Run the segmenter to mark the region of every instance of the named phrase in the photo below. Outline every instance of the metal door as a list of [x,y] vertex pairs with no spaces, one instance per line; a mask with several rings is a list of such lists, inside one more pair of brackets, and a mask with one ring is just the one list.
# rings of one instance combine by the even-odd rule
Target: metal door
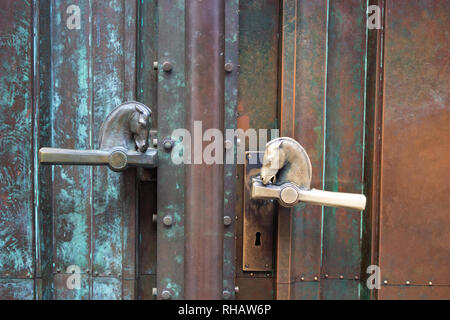
[[[0,8],[0,282],[0,299],[333,299],[448,298],[448,203],[446,178],[449,168],[447,86],[448,80],[448,37],[446,27],[449,0],[209,0],[138,0],[20,1],[4,0]],[[196,119],[204,122],[203,133],[207,128],[280,130],[278,135],[293,138],[304,146],[312,165],[312,187],[332,191],[362,193],[369,199],[366,211],[354,211],[301,203],[290,209],[273,202],[252,202],[249,191],[249,172],[256,168],[248,164],[200,165],[175,164],[171,159],[183,143],[173,132],[181,127],[193,130]],[[135,99],[152,109],[150,147],[158,151],[157,169],[131,168],[119,173],[103,167],[40,164],[39,148],[98,149],[101,124],[116,106]],[[380,266],[381,289],[370,291],[366,285],[368,265]],[[254,247],[248,229],[262,237],[265,249],[251,257],[263,267],[254,268],[246,262]],[[368,6],[379,8],[381,25],[379,29],[367,29]],[[225,141],[224,156],[237,151],[238,140]],[[79,289],[68,285],[74,275],[81,277]],[[258,151],[241,139],[250,157]]]
[[[116,174],[104,167],[72,166],[45,167],[38,164],[38,148],[49,146],[76,149],[96,149],[101,124],[110,111],[123,102],[138,99],[139,81],[136,81],[140,66],[136,62],[138,6],[132,1],[44,1],[3,1],[0,10],[2,28],[1,49],[2,60],[0,89],[2,93],[1,120],[2,205],[0,262],[1,278],[0,294],[1,298],[32,299],[135,299],[139,296],[137,290],[138,266],[137,190],[136,169]],[[74,271],[81,276],[80,289],[69,290],[66,281]]]

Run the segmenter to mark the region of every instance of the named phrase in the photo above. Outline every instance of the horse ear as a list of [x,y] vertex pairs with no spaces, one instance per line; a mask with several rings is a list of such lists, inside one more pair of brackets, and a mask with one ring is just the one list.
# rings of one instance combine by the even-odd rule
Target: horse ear
[[278,146],[279,149],[281,149],[283,144],[283,140],[281,140]]
[[147,114],[151,115],[151,110],[147,107],[145,107],[139,104],[135,104],[135,107],[136,111],[137,111],[142,114]]

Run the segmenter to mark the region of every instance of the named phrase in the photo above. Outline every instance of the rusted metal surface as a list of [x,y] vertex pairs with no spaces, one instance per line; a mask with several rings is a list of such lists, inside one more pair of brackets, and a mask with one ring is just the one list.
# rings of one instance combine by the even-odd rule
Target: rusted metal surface
[[33,43],[34,51],[34,118],[34,164],[36,171],[34,192],[35,202],[35,217],[36,261],[36,299],[50,299],[53,295],[52,277],[53,269],[53,238],[52,195],[51,191],[52,185],[52,168],[47,166],[38,166],[38,156],[37,152],[41,147],[51,145],[52,129],[50,125],[51,109],[51,74],[49,71],[51,68],[51,56],[49,52],[51,38],[50,25],[51,27],[50,14],[50,1],[34,2],[33,18],[33,22],[35,34]]
[[[157,253],[157,221],[153,221],[153,215],[157,215],[157,172],[155,168],[151,170],[147,170],[139,176],[146,181],[139,183],[139,221],[138,225],[139,239],[138,271],[139,275],[138,282],[138,299],[148,300],[157,298],[152,293],[152,288],[156,286],[156,273],[157,267],[156,263]],[[137,57],[137,91],[136,95],[137,99],[152,108],[152,129],[158,128],[158,110],[157,97],[158,71],[153,68],[153,62],[158,60],[158,17],[157,0],[138,0],[138,20]],[[151,132],[150,145],[153,146],[153,139],[157,137],[157,132]]]
[[0,113],[0,161],[1,165],[0,178],[0,277],[4,279],[0,283],[0,299],[34,299],[34,281],[26,278],[34,276],[35,269],[34,209],[33,186],[34,171],[33,142],[33,93],[32,89],[33,81],[33,21],[32,16],[33,10],[32,1],[17,2],[13,1],[5,1],[0,10],[0,55],[2,62],[0,69],[0,104],[2,109]]
[[153,294],[153,288],[156,288],[156,274],[141,274],[139,277],[138,294],[138,298],[141,300],[155,300],[157,296]]
[[[156,298],[152,294],[152,288],[156,287],[157,253],[156,249],[157,235],[157,221],[154,221],[153,216],[157,214],[157,193],[156,170],[152,170],[153,181],[143,182],[139,184],[139,240],[139,299],[152,299]],[[153,279],[150,281],[151,285],[148,285],[149,279]]]
[[[160,300],[162,291],[170,291],[172,299],[182,299],[184,295],[184,237],[185,233],[184,226],[184,165],[176,165],[172,162],[170,153],[165,151],[160,142],[171,135],[173,130],[185,127],[185,31],[185,1],[181,0],[171,1],[158,1],[158,62],[170,61],[174,67],[170,73],[164,72],[162,68],[158,68],[158,118],[159,164],[157,172],[157,185],[158,195],[157,200],[158,216],[157,239],[157,277],[158,297]],[[163,225],[163,217],[167,215],[172,216],[174,222],[170,228]],[[180,140],[176,144],[183,144]]]
[[[185,229],[186,233],[185,250],[185,299],[217,299],[221,297],[222,290],[223,256],[223,233],[224,185],[223,164],[206,164],[189,164],[185,166]],[[221,0],[212,0],[205,2],[190,0],[186,2],[186,71],[187,89],[186,128],[189,132],[194,133],[194,121],[202,121],[202,133],[209,129],[217,129],[223,132],[224,120],[224,86],[225,2]],[[202,150],[210,143],[204,142]],[[196,151],[192,145],[191,150]]]
[[[263,152],[253,151],[247,151],[246,156],[245,170],[244,199],[243,232],[243,263],[241,267],[245,271],[271,271],[273,259],[273,241],[275,204],[273,201],[255,200],[251,200],[251,193],[252,179],[259,175],[262,163]],[[250,162],[251,159],[255,159],[255,162]]]
[[[447,104],[448,98],[449,68],[449,42],[447,28],[450,5],[449,1],[386,1],[385,53],[384,58],[384,85],[380,201],[380,237],[379,260],[382,280],[388,280],[389,286],[381,288],[378,293],[379,299],[402,298],[426,299],[448,298],[450,283],[448,273],[450,254],[448,245],[450,241],[448,208],[450,204],[448,195],[450,191],[447,174],[450,170],[450,133],[448,129],[450,110]],[[406,281],[410,281],[410,286],[405,288]],[[426,286],[431,280],[433,288]],[[435,284],[443,287],[434,288]]]
[[[278,44],[279,10],[279,2],[274,0],[260,1],[239,1],[239,61],[240,67],[239,71],[238,88],[239,93],[237,110],[238,114],[237,127],[246,130],[250,128],[259,129],[274,129],[278,127],[277,114]],[[273,298],[273,277],[272,272],[248,272],[242,271],[242,257],[243,247],[242,236],[243,232],[244,190],[244,169],[242,165],[237,167],[236,230],[236,284],[239,288],[239,293],[235,295],[237,299],[249,298],[256,292],[268,299]],[[268,278],[264,280],[254,280],[261,278]],[[273,138],[268,135],[268,139]]]
[[[89,16],[94,14],[89,1],[80,2],[81,22],[80,29],[69,30],[66,25],[68,3],[41,1],[33,4],[26,2],[12,2],[5,5],[6,10],[12,10],[2,22],[11,23],[21,30],[9,45],[16,53],[7,55],[16,59],[27,56],[20,64],[10,63],[15,69],[7,72],[9,79],[15,81],[12,75],[25,76],[21,88],[30,92],[20,92],[21,100],[15,102],[26,109],[21,125],[29,124],[33,130],[26,134],[27,126],[21,129],[20,139],[29,138],[29,142],[20,142],[21,152],[31,152],[28,157],[19,157],[27,163],[14,165],[29,175],[25,178],[15,177],[16,181],[21,181],[21,190],[34,200],[32,204],[20,200],[20,194],[15,194],[10,188],[9,195],[16,205],[13,220],[24,224],[15,231],[30,230],[34,232],[34,243],[30,253],[33,266],[22,276],[31,279],[20,283],[13,278],[23,267],[27,268],[27,263],[20,263],[21,267],[16,268],[14,263],[7,263],[18,270],[11,273],[11,286],[20,287],[21,298],[30,293],[28,288],[32,278],[37,277],[32,298],[44,299],[59,298],[93,298],[91,280],[87,273],[92,271],[90,256],[94,255],[91,223],[93,210],[99,213],[108,206],[114,206],[107,211],[112,222],[105,226],[108,230],[99,235],[98,245],[118,248],[112,258],[120,264],[124,261],[124,266],[118,274],[125,274],[129,264],[134,270],[133,254],[134,233],[122,231],[136,223],[126,216],[122,218],[127,202],[121,201],[122,207],[115,205],[113,199],[107,204],[94,205],[93,174],[90,168],[71,169],[59,167],[53,170],[38,167],[37,150],[44,145],[58,145],[71,148],[95,147],[94,117],[101,117],[113,107],[103,97],[122,101],[133,97],[134,62],[126,65],[124,60],[133,61],[135,41],[133,17],[133,3],[121,1],[110,3],[112,9],[103,10],[99,7],[95,9],[104,12],[105,16],[96,15],[96,26],[100,30],[110,30],[101,34],[106,37],[102,41],[98,32],[93,36],[95,44],[89,43],[89,36],[92,32]],[[72,264],[80,265],[82,272],[82,290],[69,291],[62,277],[66,277],[66,268]],[[33,238],[33,233],[22,234],[14,252],[16,262],[20,262],[21,256],[30,247],[22,241]],[[116,61],[105,60],[105,66],[92,67],[92,51],[95,45],[99,58],[107,56]],[[123,51],[117,54],[107,44],[111,37],[117,37]],[[115,187],[134,190],[134,182],[128,179],[118,184],[108,179]],[[118,246],[102,236],[111,230],[119,230],[113,236],[120,240]],[[115,198],[114,190],[105,190],[106,183],[98,190],[97,201],[104,193]],[[128,214],[135,215],[134,201],[131,196]],[[109,28],[105,20],[106,16],[117,22],[113,28]],[[109,296],[107,284],[96,294]],[[91,73],[95,69],[99,85],[94,86]],[[119,278],[113,286],[119,288],[113,292],[122,292]],[[110,87],[107,81],[113,78],[120,82]],[[31,206],[24,210],[17,206],[20,202]],[[98,88],[95,103],[91,92]],[[26,39],[27,31],[30,36],[34,30],[35,37]],[[14,105],[3,104],[10,110],[14,110]],[[124,257],[120,254],[124,251],[132,253]],[[132,17],[126,21],[122,18],[126,14]],[[128,242],[123,241],[122,234],[126,234]],[[24,213],[24,218],[18,219],[19,213]],[[1,120],[2,127],[9,122]],[[14,96],[2,95],[10,98],[14,102]],[[22,118],[9,112],[16,119]],[[34,184],[34,190],[26,189]],[[9,34],[1,39],[7,41]],[[1,84],[1,88],[12,87]],[[29,102],[33,94],[33,105]],[[7,257],[2,257],[1,261],[7,261]],[[109,264],[103,260],[98,264]],[[9,30],[6,25],[1,30]],[[31,92],[31,79],[34,83]],[[26,223],[25,216],[31,220]],[[29,67],[33,63],[34,71]],[[55,178],[52,182],[52,170]],[[2,138],[2,143],[9,141]]]
[[[252,276],[246,277],[242,277],[238,280],[240,284],[238,293],[236,293],[236,298],[240,300],[273,300],[273,294],[272,292],[273,288],[273,280],[270,272],[267,276],[263,274],[257,277]],[[242,292],[241,289],[246,289]]]
[[149,106],[152,110],[152,128],[158,128],[158,114],[157,91],[158,71],[153,68],[153,62],[158,62],[158,11],[157,0],[138,0],[137,9],[138,10],[137,45],[136,52],[138,64],[136,67],[137,71],[136,88],[136,94],[137,100]]
[[[239,62],[238,58],[239,50],[238,44],[239,38],[239,0],[225,1],[225,82],[224,129],[236,129],[237,125],[238,76],[239,74]],[[230,164],[224,163],[224,217],[230,217],[230,225],[224,226],[223,263],[223,289],[230,292],[230,299],[235,299],[235,294],[235,262],[236,250],[235,238],[236,194],[236,180],[237,168],[236,164]],[[236,154],[236,143],[234,148],[225,149],[224,159],[230,153]],[[227,66],[232,67],[231,70],[227,70]]]
[[[281,136],[291,136],[300,142],[311,156],[313,171],[312,186],[331,191],[361,192],[362,182],[362,162],[363,158],[362,141],[364,120],[365,40],[365,1],[283,1],[281,77],[280,100]],[[334,283],[319,285],[292,285],[299,281],[317,281],[321,283],[336,278],[342,273],[353,273],[349,276],[359,275],[360,263],[359,231],[360,215],[341,209],[326,208],[323,223],[321,210],[317,208],[298,206],[292,214],[283,208],[279,213],[277,251],[277,299],[293,299],[305,297],[318,298],[339,298],[339,290],[332,289]],[[321,277],[326,273],[331,273],[329,278]],[[309,293],[302,290],[321,290]]]
[[381,299],[388,300],[447,300],[450,296],[450,286],[436,286],[432,287],[428,286],[403,286],[383,286],[381,290],[379,291]]
[[[361,282],[366,283],[368,275],[366,272],[368,266],[378,264],[379,222],[379,196],[381,156],[381,139],[378,139],[381,135],[382,105],[383,86],[382,67],[384,29],[368,30],[367,83],[366,95],[367,99],[366,106],[366,121],[364,167],[364,188],[367,199],[367,208],[364,213],[361,246],[362,253],[361,274]],[[361,299],[376,299],[378,290],[370,290],[364,285],[361,288]],[[382,20],[382,24],[384,27],[384,11],[385,0],[371,0],[368,5],[377,5],[383,9]]]
[[[325,102],[327,47],[326,47],[328,14],[327,1],[284,1],[282,33],[281,40],[283,50],[280,67],[282,74],[280,81],[280,113],[281,135],[287,135],[293,137],[303,145],[310,157],[313,170],[311,187],[323,188],[323,159],[325,123]],[[321,240],[322,211],[320,207],[308,205],[300,205],[293,208],[291,214],[286,208],[279,212],[277,251],[277,299],[288,299],[319,298],[319,283],[313,280],[320,275],[321,251]]]
[[[52,3],[49,9],[54,14],[50,16],[51,26],[51,48],[39,48],[47,51],[51,56],[51,61],[53,77],[49,86],[52,93],[51,107],[53,114],[51,125],[52,130],[52,147],[74,148],[78,149],[91,147],[90,137],[92,128],[90,124],[90,110],[92,98],[92,82],[89,73],[91,49],[89,45],[89,23],[80,24],[80,31],[70,33],[66,25],[57,22],[63,19],[66,8],[65,3]],[[57,166],[53,168],[53,182],[52,186],[53,206],[53,273],[64,272],[69,265],[77,264],[81,270],[92,270],[91,259],[92,182],[92,168],[87,167]],[[72,291],[67,289],[65,281],[61,275],[54,275],[54,299],[81,299],[90,297],[90,279],[82,282],[83,290]],[[81,20],[88,19],[91,12],[88,2],[80,3]],[[83,63],[82,68],[77,67],[79,62]],[[62,44],[56,47],[55,43]]]
[[[363,180],[362,171],[364,152],[363,148],[365,97],[366,30],[366,1],[355,0],[347,1],[331,1],[329,11],[327,85],[326,108],[326,138],[324,184],[326,190],[362,193]],[[321,296],[327,299],[333,299],[346,298],[359,299],[358,281],[349,282],[346,288],[355,285],[354,289],[339,290],[340,286],[336,287],[338,282],[331,281],[342,276],[346,279],[352,279],[356,276],[360,277],[361,253],[361,227],[362,213],[341,209],[337,209],[325,207],[323,221],[323,251],[321,272],[329,275],[329,280],[322,281]]]
[[[93,169],[93,183],[92,258],[92,271],[94,275],[92,286],[92,299],[122,299],[122,285],[121,278],[128,279],[136,279],[136,188],[136,171],[132,169],[125,172],[121,175],[99,167]],[[92,3],[92,44],[93,48],[92,65],[92,87],[93,91],[92,102],[92,117],[93,125],[92,138],[95,146],[99,143],[96,139],[99,135],[99,124],[116,105],[129,99],[135,100],[135,77],[136,1],[121,1],[105,2],[97,1]],[[112,41],[116,41],[116,46],[110,45]],[[131,296],[136,297],[135,289]],[[97,271],[100,278],[95,277]]]
[[32,279],[0,279],[0,296],[1,300],[32,300],[34,297],[35,285],[35,281]]

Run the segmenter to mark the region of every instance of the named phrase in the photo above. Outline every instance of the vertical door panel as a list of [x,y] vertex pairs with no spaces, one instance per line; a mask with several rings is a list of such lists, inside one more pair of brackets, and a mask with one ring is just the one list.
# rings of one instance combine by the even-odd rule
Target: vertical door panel
[[[105,277],[109,279],[94,278],[93,291],[94,299],[103,298],[108,299],[121,297],[122,285],[120,279],[135,279],[136,249],[136,184],[135,179],[136,171],[132,169],[122,173],[113,172],[105,167],[94,167],[93,172],[93,269],[94,275],[98,272],[99,277]],[[136,19],[136,5],[134,1],[114,1],[104,2],[94,1],[92,5],[92,34],[93,56],[92,68],[93,82],[93,124],[101,124],[113,108],[125,101],[133,100],[135,96],[135,82]],[[92,130],[94,147],[98,146],[99,125],[94,125]]]
[[379,261],[382,279],[388,282],[377,292],[380,299],[446,299],[449,295],[448,267],[450,263],[450,254],[448,245],[450,241],[448,209],[450,205],[448,175],[450,168],[450,133],[448,126],[450,115],[448,100],[449,66],[448,12],[450,8],[450,1],[386,1],[386,13],[384,67],[384,89],[381,155]]
[[[281,135],[293,137],[302,144],[310,157],[313,170],[312,187],[322,189],[323,170],[325,102],[327,45],[327,1],[285,1],[283,8],[282,43],[283,50],[281,67],[282,73],[280,89],[282,93],[280,102],[281,124]],[[319,299],[319,282],[314,279],[320,277],[322,208],[318,206],[300,204],[291,210],[282,209],[279,213],[278,246],[278,260],[277,299]],[[291,239],[285,237],[286,232],[282,228],[289,230]],[[285,263],[289,258],[291,263]]]
[[[49,52],[51,57],[49,64],[51,76],[50,90],[51,94],[51,146],[78,149],[97,149],[99,129],[107,114],[120,103],[135,98],[135,71],[136,7],[134,2],[124,1],[81,1],[78,5],[80,9],[80,28],[69,29],[67,23],[69,2],[53,1],[43,16],[50,15],[51,41],[41,43],[40,53],[43,57]],[[67,298],[118,299],[135,297],[136,243],[135,170],[129,170],[123,173],[115,173],[103,167],[92,167],[54,166],[52,192],[53,198],[53,243],[46,238],[41,240],[49,246],[53,244],[55,298]],[[70,265],[80,266],[83,282],[80,290],[67,289],[65,272]],[[123,279],[128,280],[125,291],[122,284]],[[41,128],[49,125],[42,121]],[[47,30],[43,29],[43,39]],[[49,89],[43,86],[42,90]]]
[[[250,128],[257,129],[274,129],[278,128],[277,117],[277,109],[278,89],[277,85],[278,73],[278,39],[279,17],[279,2],[274,0],[262,1],[239,1],[239,70],[238,87],[239,91],[237,109],[237,127],[245,131]],[[237,171],[237,198],[236,213],[237,217],[236,230],[236,284],[239,288],[239,292],[236,296],[237,299],[253,299],[251,298],[273,299],[273,277],[271,272],[242,272],[243,237],[244,175],[244,166],[240,165]],[[248,145],[245,150],[250,150]],[[267,138],[270,139],[270,132]]]
[[[65,24],[67,17],[66,10],[70,3],[63,1],[52,1],[51,6],[51,40],[50,47],[52,80],[51,85],[51,125],[52,131],[51,146],[56,147],[78,149],[86,149],[93,148],[92,137],[92,89],[91,60],[92,55],[89,38],[90,30],[89,18],[91,14],[90,2],[84,1],[79,3],[81,19],[80,29],[69,30]],[[53,241],[54,273],[65,273],[67,267],[71,265],[78,265],[82,271],[92,270],[91,259],[92,183],[92,168],[85,166],[80,167],[68,166],[54,166],[52,174],[53,182],[52,186],[53,202]],[[85,286],[75,292],[68,292],[63,275],[55,275],[55,296],[76,298],[87,297],[91,286]]]
[[[324,182],[325,190],[344,192],[361,193],[363,184],[362,167],[364,154],[363,145],[365,101],[366,26],[366,1],[355,0],[355,1],[344,0],[342,1],[330,1],[328,49],[327,86],[326,121],[326,141]],[[322,272],[328,275],[328,282],[322,294],[328,298],[344,299],[348,298],[355,299],[359,298],[358,290],[361,264],[361,213],[357,211],[325,207],[323,225],[323,249]],[[332,279],[348,283],[342,285]]]
[[[157,169],[142,171],[140,177],[142,180],[139,185],[139,221],[138,225],[139,233],[139,248],[138,271],[139,275],[138,288],[138,295],[139,299],[155,299],[152,290],[156,285],[157,232],[156,223],[153,219],[153,215],[157,215],[157,190],[156,173]],[[158,71],[154,69],[153,62],[158,61],[158,9],[156,0],[140,0],[138,3],[138,17],[137,21],[138,25],[137,62],[136,66],[137,70],[137,100],[152,108],[152,128],[156,130],[158,122],[157,87],[157,81]]]
[[[225,94],[224,129],[236,129],[237,125],[238,78],[239,72],[239,0],[225,1],[225,64],[232,64],[232,70],[225,73]],[[223,290],[231,293],[230,299],[235,299],[235,275],[236,269],[235,265],[236,255],[235,235],[236,225],[236,182],[237,168],[236,164],[232,164],[224,163],[224,219],[229,216],[231,223],[224,226],[224,244],[223,252],[224,256],[223,267]],[[230,153],[236,154],[235,147],[231,149],[225,149],[224,159]]]
[[[365,17],[366,1],[315,1],[301,0],[296,1],[283,1],[281,49],[282,48],[280,97],[281,135],[293,137],[303,145],[311,158],[313,170],[312,187],[333,191],[362,193],[363,135],[364,129],[366,38]],[[293,209],[280,209],[278,220],[278,243],[277,299],[320,298],[324,299],[359,298],[359,280],[361,255],[360,238],[361,213],[353,211],[300,204]]]
[[33,93],[32,89],[33,79],[33,18],[33,6],[31,1],[4,1],[0,10],[0,55],[1,59],[0,72],[0,181],[0,275],[2,279],[0,283],[0,299],[34,299],[34,282],[31,278],[35,271],[33,216],[34,207],[33,198],[34,159],[33,154]]
[[[183,299],[184,295],[184,166],[174,164],[171,159],[171,153],[164,150],[162,143],[165,138],[170,138],[173,130],[185,127],[185,74],[184,70],[185,58],[184,44],[185,40],[185,1],[181,0],[165,1],[158,3],[158,59],[160,67],[158,69],[158,155],[159,161],[157,179],[158,196],[157,201],[158,226],[157,231],[157,277],[158,299],[163,291],[170,293],[172,299]],[[163,217],[169,214],[174,222],[168,227],[163,225]],[[172,64],[172,72],[165,72],[161,66],[166,61]],[[183,142],[178,140],[176,143],[179,147]]]

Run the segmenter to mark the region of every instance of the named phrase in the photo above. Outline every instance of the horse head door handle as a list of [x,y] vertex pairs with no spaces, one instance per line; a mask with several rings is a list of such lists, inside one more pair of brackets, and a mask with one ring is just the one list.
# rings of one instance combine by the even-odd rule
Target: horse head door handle
[[280,204],[286,207],[290,207],[302,202],[320,205],[353,209],[360,210],[364,210],[366,205],[366,197],[361,194],[334,192],[319,190],[310,188],[312,173],[311,163],[309,157],[304,149],[296,140],[285,137],[280,137],[267,143],[260,175],[260,179],[257,178],[252,180],[251,195],[252,199],[277,199]]
[[149,134],[151,114],[150,108],[139,102],[132,101],[120,105],[111,111],[103,123],[100,130],[99,145],[99,150],[81,150],[54,148],[41,148],[39,151],[39,163],[44,164],[55,165],[55,164],[88,165],[108,165],[113,171],[120,171],[124,170],[128,167],[142,167],[151,168],[157,166],[157,150],[149,147]]

